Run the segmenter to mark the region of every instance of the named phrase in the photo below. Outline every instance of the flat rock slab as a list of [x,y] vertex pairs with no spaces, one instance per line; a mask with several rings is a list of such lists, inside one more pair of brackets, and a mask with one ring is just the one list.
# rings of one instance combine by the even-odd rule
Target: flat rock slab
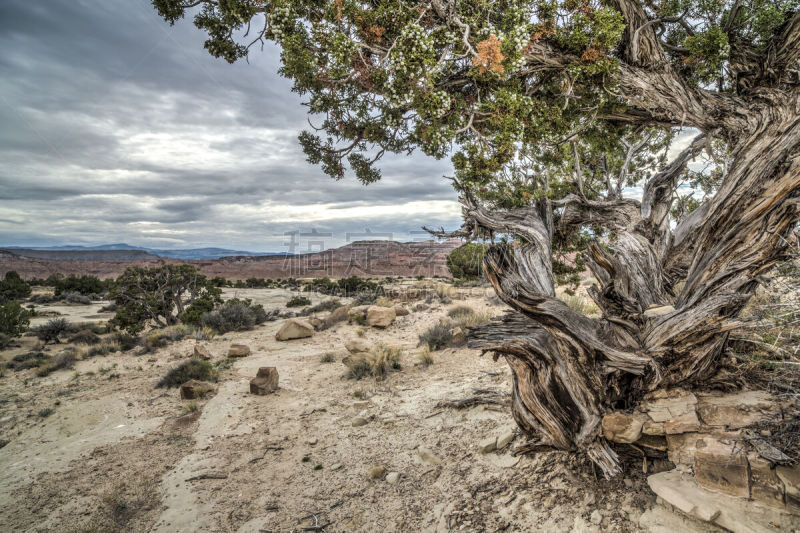
[[245,345],[241,344],[231,344],[228,353],[228,357],[246,357],[250,355],[251,351],[249,347]]

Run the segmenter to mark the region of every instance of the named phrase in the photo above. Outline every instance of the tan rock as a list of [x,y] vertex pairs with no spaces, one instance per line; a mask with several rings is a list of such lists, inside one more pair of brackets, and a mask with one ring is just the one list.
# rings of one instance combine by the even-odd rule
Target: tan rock
[[250,349],[247,345],[239,344],[231,344],[228,353],[228,357],[232,357],[236,358],[249,356],[251,353]]
[[214,386],[210,383],[196,380],[191,380],[184,383],[180,386],[180,395],[181,399],[195,399],[202,398],[214,390]]
[[429,449],[425,447],[420,446],[418,449],[418,455],[421,460],[426,463],[431,464],[437,465],[442,464],[442,460],[437,456]]
[[410,314],[410,311],[404,307],[400,305],[395,305],[393,308],[395,312],[396,316],[405,316]]
[[195,344],[193,353],[193,357],[204,360],[209,360],[213,357],[209,350],[205,345],[199,344]]
[[641,437],[644,420],[642,416],[636,413],[632,414],[616,412],[604,416],[602,420],[602,427],[605,438],[611,441],[621,443],[632,443]]
[[732,444],[727,444],[713,438],[699,439],[695,446],[694,475],[699,484],[707,488],[735,496],[746,497],[750,495],[747,457],[739,447],[738,451]]
[[795,512],[800,511],[800,468],[789,466],[776,466],[775,471],[776,475],[782,482],[784,486],[785,496],[785,502],[787,507]]
[[651,420],[646,420],[643,425],[642,429],[642,433],[646,435],[660,436],[665,435],[664,422],[654,422]]
[[392,324],[397,317],[393,308],[376,306],[370,306],[367,311],[366,321],[369,326],[384,328]]
[[279,376],[275,367],[260,367],[257,373],[257,376],[250,381],[250,393],[257,395],[266,395],[275,391],[278,387]]
[[497,449],[501,450],[513,441],[515,437],[514,429],[509,428],[502,432],[497,438]]
[[365,305],[363,306],[359,306],[351,307],[348,312],[348,320],[358,323],[364,323],[366,319],[367,310],[369,309],[370,305]]
[[770,462],[760,457],[754,453],[748,454],[748,460],[750,467],[750,472],[751,498],[773,507],[780,508],[784,508],[784,483],[777,474],[776,470]]
[[366,418],[358,416],[358,417],[353,418],[352,423],[351,422],[352,427],[360,427],[365,425],[369,422]]
[[370,479],[375,480],[382,478],[386,472],[386,468],[383,466],[375,466],[370,469],[368,474]]
[[636,442],[637,446],[639,446],[659,451],[667,451],[667,442],[666,437],[662,436],[652,435],[647,435],[643,434]]
[[703,395],[698,399],[697,411],[704,424],[712,426],[719,426],[734,429],[742,428],[767,418],[777,410],[778,405],[767,392],[760,391],[745,391],[740,393],[719,395]]
[[666,391],[658,391],[658,394],[653,394],[643,402],[642,408],[649,415],[653,422],[660,423],[669,421],[689,412],[695,411],[695,407],[698,401],[694,394],[677,389]]
[[452,336],[451,343],[455,345],[459,345],[466,342],[466,335],[464,331],[463,331],[461,327],[456,327],[452,329]]
[[314,327],[308,321],[296,318],[292,318],[285,321],[278,331],[275,336],[276,340],[281,341],[285,341],[310,337],[314,334]]
[[340,322],[348,320],[350,308],[350,306],[343,306],[334,310],[324,319],[322,324],[319,329],[327,329]]
[[395,484],[399,482],[400,478],[400,474],[397,472],[391,472],[386,475],[385,481],[390,484]]
[[700,425],[696,412],[692,410],[663,423],[664,425],[664,430],[667,435],[686,433],[691,433],[699,431]]
[[497,449],[497,437],[488,437],[480,442],[478,446],[480,452],[486,454],[484,453],[489,453]]
[[345,342],[345,347],[351,354],[365,353],[369,352],[372,348],[372,344],[362,339],[358,338],[354,338],[349,340]]

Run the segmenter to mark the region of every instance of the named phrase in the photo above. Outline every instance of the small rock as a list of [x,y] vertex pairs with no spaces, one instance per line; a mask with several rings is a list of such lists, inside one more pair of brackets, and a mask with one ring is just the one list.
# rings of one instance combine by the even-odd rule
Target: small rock
[[368,342],[359,338],[355,338],[349,340],[345,342],[345,347],[351,354],[365,353],[369,352],[373,346]]
[[497,441],[497,449],[502,449],[512,442],[515,437],[515,434],[513,430],[506,430],[498,436]]
[[360,416],[358,416],[352,419],[352,427],[358,427],[366,425],[369,421],[365,418]]
[[335,471],[339,470],[344,466],[340,463],[334,463],[330,468],[331,471]]
[[391,484],[395,484],[399,482],[400,476],[401,475],[397,472],[391,472],[387,474],[385,479],[387,483]]
[[614,412],[603,417],[602,422],[602,427],[605,438],[611,441],[621,443],[633,443],[641,436],[644,419],[636,414],[629,414],[621,412]]
[[265,395],[275,391],[278,387],[279,376],[276,367],[260,367],[257,373],[257,376],[250,381],[250,393],[258,395]]
[[201,344],[196,344],[194,347],[193,357],[204,360],[208,360],[212,359],[212,355],[206,346]]
[[214,390],[213,385],[207,382],[195,380],[190,380],[180,386],[180,395],[181,399],[195,399],[204,397],[205,395]]
[[603,517],[602,513],[598,510],[594,510],[591,514],[590,517],[590,521],[591,523],[596,525],[600,525],[603,519]]
[[628,478],[624,478],[623,481],[625,487],[629,489],[632,488],[634,484],[632,480]]
[[318,439],[316,438],[312,438],[307,440],[307,443],[312,446],[316,445],[318,443]]
[[369,326],[384,328],[392,324],[396,318],[396,314],[393,308],[374,306],[370,306],[367,311],[366,317],[366,321]]
[[314,334],[314,326],[310,323],[308,321],[296,318],[291,318],[284,322],[276,334],[275,339],[279,341],[285,341],[310,337]]
[[393,308],[395,312],[396,316],[406,316],[410,314],[410,311],[404,307],[400,305],[395,305]]
[[431,464],[437,465],[442,464],[441,459],[434,454],[430,449],[423,447],[418,447],[418,455],[420,459],[424,462]]
[[383,466],[375,466],[369,469],[369,478],[373,480],[379,479],[383,477],[386,472],[386,468]]
[[228,353],[228,357],[245,357],[250,355],[251,351],[249,347],[245,345],[241,344],[231,344]]
[[497,449],[497,437],[490,437],[483,440],[479,443],[479,449],[481,453],[489,453]]

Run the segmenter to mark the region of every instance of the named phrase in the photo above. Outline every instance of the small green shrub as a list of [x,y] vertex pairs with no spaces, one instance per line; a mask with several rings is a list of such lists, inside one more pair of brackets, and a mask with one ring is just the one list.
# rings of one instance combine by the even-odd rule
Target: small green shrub
[[306,297],[297,295],[291,298],[286,304],[286,308],[298,307],[302,307],[311,305],[311,300]]
[[212,296],[208,295],[197,298],[180,314],[179,318],[182,323],[195,326],[200,324],[204,315],[210,312],[214,309],[216,302]]
[[302,316],[306,316],[317,313],[328,311],[332,311],[342,306],[342,303],[336,298],[332,299],[326,300],[315,305],[307,308],[298,313]]
[[0,301],[11,300],[21,300],[27,298],[31,293],[31,286],[23,280],[21,278],[17,272],[12,270],[7,272],[2,280],[0,280]]
[[448,311],[448,316],[455,319],[462,316],[468,315],[474,313],[474,311],[472,307],[464,305],[460,305],[452,308]]
[[119,350],[126,351],[133,349],[139,344],[139,339],[138,337],[125,332],[117,332],[114,337],[116,342],[119,346]]
[[157,384],[157,388],[167,388],[178,387],[189,380],[216,381],[218,377],[218,372],[210,362],[194,359],[190,359],[171,369],[167,373]]
[[222,334],[232,331],[242,331],[251,329],[256,325],[264,323],[267,317],[266,312],[260,304],[252,304],[250,300],[230,299],[222,305],[210,312],[203,315],[201,322],[203,326],[209,327]]
[[475,243],[469,243],[455,249],[448,254],[446,261],[448,269],[454,278],[462,278],[471,279],[480,277],[482,274],[481,265],[483,257],[488,249],[487,245]]
[[27,329],[30,321],[31,312],[25,309],[17,302],[13,300],[0,304],[0,333],[9,337],[18,337]]
[[428,347],[431,351],[440,350],[448,345],[452,341],[453,337],[452,326],[448,324],[444,324],[438,323],[419,335],[419,345]]
[[98,356],[104,356],[117,351],[121,350],[120,344],[118,342],[110,341],[105,341],[100,344],[92,346],[87,349],[84,356],[88,358]]
[[320,362],[323,363],[330,363],[335,362],[336,358],[334,353],[332,352],[325,352],[320,358]]
[[58,296],[60,300],[68,303],[82,305],[87,305],[91,304],[91,299],[87,296],[75,291],[66,291],[68,292],[63,292]]
[[54,413],[54,409],[50,407],[46,407],[38,411],[38,416],[42,418],[44,418],[48,417]]

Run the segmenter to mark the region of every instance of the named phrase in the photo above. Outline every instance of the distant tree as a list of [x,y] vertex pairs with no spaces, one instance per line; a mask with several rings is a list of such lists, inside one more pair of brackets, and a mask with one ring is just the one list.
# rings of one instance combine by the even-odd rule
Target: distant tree
[[0,280],[0,302],[12,300],[21,300],[30,296],[31,292],[31,286],[22,279],[16,271],[8,271],[5,275],[3,280]]
[[202,298],[215,302],[220,301],[221,290],[207,282],[206,277],[198,272],[196,268],[190,265],[166,265],[158,267],[129,267],[114,282],[109,295],[116,305],[116,314],[110,323],[132,334],[140,332],[150,323],[160,327],[177,323],[181,314],[197,299]]
[[482,259],[488,248],[487,244],[469,243],[451,251],[446,258],[446,262],[448,269],[454,278],[469,279],[474,279],[482,276]]
[[0,333],[9,337],[17,337],[21,335],[25,332],[29,324],[31,313],[23,307],[17,302],[13,300],[0,304]]
[[55,281],[55,296],[59,296],[63,293],[79,293],[83,295],[101,294],[107,291],[107,284],[96,276],[88,275],[79,275],[72,274],[68,276]]

